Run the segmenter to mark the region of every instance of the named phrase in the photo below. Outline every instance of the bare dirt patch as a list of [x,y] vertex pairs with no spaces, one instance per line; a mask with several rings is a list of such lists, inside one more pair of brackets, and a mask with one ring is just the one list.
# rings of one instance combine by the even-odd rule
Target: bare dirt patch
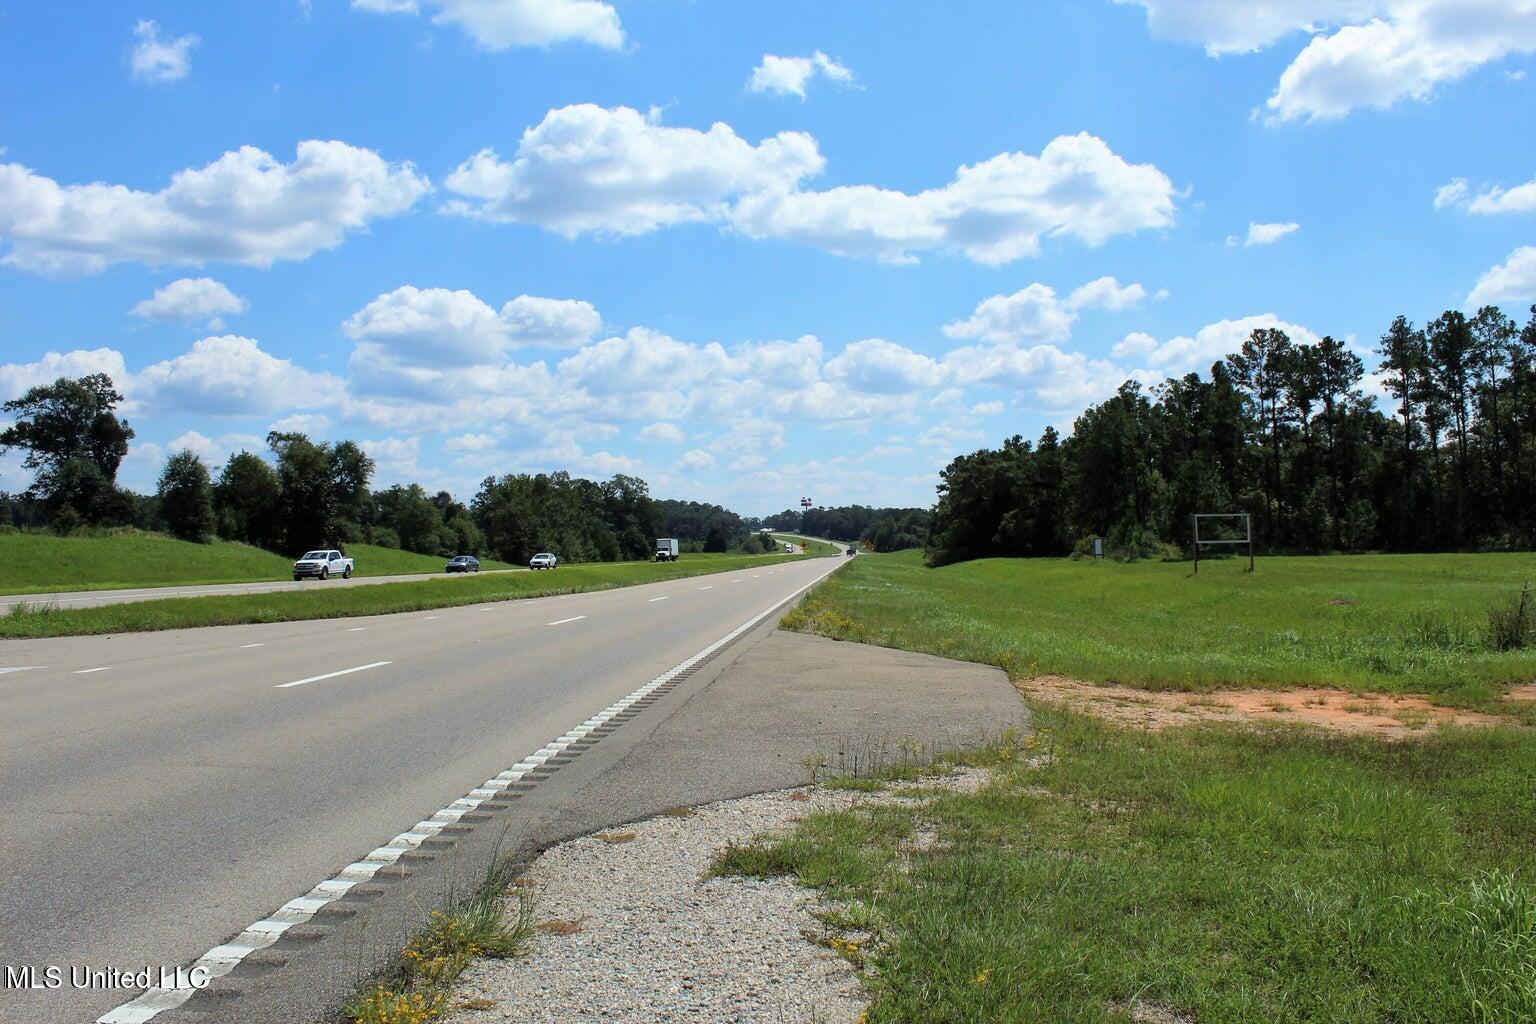
[[[1156,730],[1197,722],[1286,723],[1305,724],[1338,733],[1375,735],[1396,740],[1424,734],[1441,725],[1482,725],[1509,724],[1498,716],[1435,705],[1421,698],[1381,694],[1358,694],[1331,688],[1263,689],[1230,689],[1201,693],[1138,690],[1127,686],[1094,684],[1059,676],[1040,676],[1015,683],[1024,696],[1062,704],[1126,726]],[[1536,699],[1535,685],[1531,699]]]
[[1515,700],[1536,701],[1536,683],[1514,686],[1506,695],[1507,699]]

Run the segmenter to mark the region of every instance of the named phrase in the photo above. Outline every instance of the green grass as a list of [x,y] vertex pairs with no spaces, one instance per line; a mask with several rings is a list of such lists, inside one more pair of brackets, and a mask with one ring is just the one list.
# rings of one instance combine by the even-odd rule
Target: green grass
[[746,556],[690,554],[675,562],[588,563],[565,566],[551,572],[512,573],[394,582],[354,587],[328,587],[320,582],[310,588],[269,593],[167,598],[78,609],[20,605],[0,618],[0,638],[53,637],[386,614],[548,595],[592,591],[803,559],[806,555]]
[[199,544],[177,540],[164,535],[133,530],[112,530],[101,534],[63,537],[48,533],[0,531],[0,593],[10,594],[237,582],[281,579],[291,576],[291,560],[252,546],[227,542]]
[[807,596],[784,624],[836,637],[1002,666],[1018,678],[1046,673],[1155,689],[1206,691],[1229,685],[1267,686],[1326,685],[1356,690],[1424,694],[1445,705],[1501,710],[1531,717],[1531,703],[1499,702],[1507,685],[1536,680],[1536,648],[1499,652],[1487,644],[1488,608],[1516,600],[1522,583],[1536,577],[1536,557],[1530,554],[1390,555],[1262,558],[1255,574],[1242,572],[1247,560],[1204,561],[1197,577],[1186,563],[989,559],[928,570],[916,551],[862,556]]
[[[1536,735],[1519,729],[1447,730],[1418,743],[1389,743],[1276,728],[1254,733],[1219,725],[1145,735],[1073,715],[1052,715],[1049,729],[972,758],[994,766],[994,782],[980,792],[809,815],[787,836],[727,851],[717,869],[725,873],[794,877],[832,899],[827,945],[868,966],[872,1022],[1125,1022],[1151,1007],[1198,1024],[1441,1024],[1454,1021],[1512,1024],[1536,1019],[1536,805]],[[939,845],[922,852],[903,844],[920,826],[936,831]],[[850,928],[875,935],[868,945],[846,939]]]
[[[263,581],[290,578],[293,559],[247,545],[223,541],[199,544],[178,540],[162,534],[128,529],[65,537],[39,532],[0,531],[0,595]],[[359,576],[442,572],[446,559],[363,544],[346,545],[347,552],[355,558]],[[510,568],[504,563],[482,559],[484,569]]]

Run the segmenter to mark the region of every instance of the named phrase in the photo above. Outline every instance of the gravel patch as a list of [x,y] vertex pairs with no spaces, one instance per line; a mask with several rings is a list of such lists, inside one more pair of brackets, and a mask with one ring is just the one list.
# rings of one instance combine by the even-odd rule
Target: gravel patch
[[[761,833],[785,831],[805,813],[903,799],[905,786],[870,794],[819,788],[779,791],[678,811],[555,846],[540,856],[518,882],[533,893],[537,943],[529,957],[475,963],[463,974],[453,995],[453,1024],[506,1021],[521,1024],[569,1024],[572,1020],[642,1024],[657,1022],[775,1022],[856,1024],[865,1005],[857,972],[845,959],[801,934],[825,931],[813,915],[818,897],[785,879],[705,878],[716,853],[729,842],[744,843]],[[924,782],[923,787],[973,789],[986,781],[985,771],[967,770]]]

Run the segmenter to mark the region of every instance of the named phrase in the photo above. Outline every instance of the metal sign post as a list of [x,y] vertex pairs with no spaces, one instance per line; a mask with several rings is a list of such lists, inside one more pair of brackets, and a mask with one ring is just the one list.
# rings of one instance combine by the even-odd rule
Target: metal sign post
[[[1198,574],[1199,554],[1202,546],[1229,545],[1246,545],[1250,563],[1248,569],[1250,573],[1255,571],[1251,523],[1251,513],[1216,513],[1214,514],[1193,514],[1193,537],[1194,573]],[[1200,536],[1200,520],[1218,518],[1237,518],[1242,520],[1245,532],[1244,539],[1216,539],[1202,540]]]

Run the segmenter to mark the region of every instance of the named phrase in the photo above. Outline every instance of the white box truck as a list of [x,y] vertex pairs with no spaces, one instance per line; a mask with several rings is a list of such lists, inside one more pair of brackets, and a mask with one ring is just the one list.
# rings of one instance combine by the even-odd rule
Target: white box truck
[[655,546],[655,561],[676,561],[679,556],[679,541],[675,538],[657,538]]

